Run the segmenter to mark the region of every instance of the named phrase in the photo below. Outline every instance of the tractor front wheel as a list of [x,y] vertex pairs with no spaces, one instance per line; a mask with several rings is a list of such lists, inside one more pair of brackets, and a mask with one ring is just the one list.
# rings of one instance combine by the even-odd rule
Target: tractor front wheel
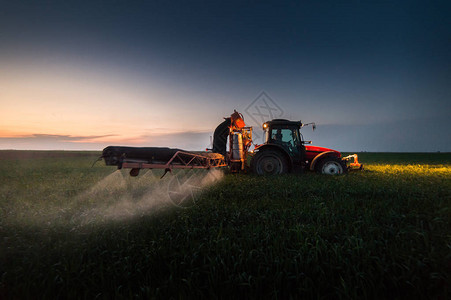
[[347,173],[347,167],[345,162],[340,159],[336,157],[330,156],[324,158],[320,161],[316,167],[316,171],[319,173],[329,175],[338,175]]
[[278,151],[270,150],[264,150],[258,153],[252,158],[251,165],[253,172],[259,175],[272,175],[283,174],[288,172],[288,164],[283,154]]

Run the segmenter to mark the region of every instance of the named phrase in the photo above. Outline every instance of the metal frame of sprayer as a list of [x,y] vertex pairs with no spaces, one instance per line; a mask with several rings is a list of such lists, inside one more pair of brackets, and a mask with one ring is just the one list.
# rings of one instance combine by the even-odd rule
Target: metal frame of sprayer
[[248,127],[236,128],[231,127],[229,135],[229,146],[228,159],[231,172],[237,172],[241,170],[246,170],[247,164],[246,165],[248,151],[252,143],[252,127]]

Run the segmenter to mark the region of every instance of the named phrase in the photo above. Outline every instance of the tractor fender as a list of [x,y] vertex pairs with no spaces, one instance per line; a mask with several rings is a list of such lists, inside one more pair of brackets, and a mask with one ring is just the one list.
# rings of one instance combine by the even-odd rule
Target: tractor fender
[[313,171],[315,170],[316,163],[322,159],[323,158],[327,156],[333,156],[338,157],[337,154],[337,152],[331,151],[325,151],[327,152],[323,152],[316,156],[312,161],[310,165],[310,170]]
[[279,145],[275,144],[266,144],[259,147],[258,148],[255,152],[263,151],[268,150],[275,150],[281,152],[285,158],[288,163],[289,167],[288,165],[290,172],[292,169],[293,163],[292,159],[288,153],[286,149]]

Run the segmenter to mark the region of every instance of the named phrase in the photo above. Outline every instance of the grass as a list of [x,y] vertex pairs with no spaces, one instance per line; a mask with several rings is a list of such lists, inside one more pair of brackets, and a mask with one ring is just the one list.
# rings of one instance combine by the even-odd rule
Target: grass
[[82,156],[60,156],[16,159],[9,157],[0,160],[0,298],[241,298],[420,298],[449,298],[451,282],[451,155],[447,153],[363,153],[358,155],[367,170],[337,177],[323,176],[311,173],[273,177],[228,174],[201,194],[193,206],[182,208],[172,205],[142,206],[124,218],[95,217],[87,223],[82,217],[86,211],[106,209],[126,196],[129,203],[140,204],[147,194],[146,180],[156,185],[160,184],[153,177],[129,178],[124,181],[105,181],[115,171],[100,164],[90,168],[96,153],[86,153]]

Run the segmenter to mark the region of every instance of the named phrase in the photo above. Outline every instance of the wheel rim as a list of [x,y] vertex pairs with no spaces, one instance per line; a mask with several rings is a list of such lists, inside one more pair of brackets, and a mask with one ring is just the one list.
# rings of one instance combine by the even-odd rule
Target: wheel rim
[[266,156],[261,158],[258,165],[258,174],[265,175],[280,174],[282,171],[282,161],[277,157],[270,155],[272,156]]
[[340,163],[333,161],[329,161],[325,163],[322,168],[322,172],[323,174],[332,175],[336,175],[341,174],[343,173],[343,169]]

